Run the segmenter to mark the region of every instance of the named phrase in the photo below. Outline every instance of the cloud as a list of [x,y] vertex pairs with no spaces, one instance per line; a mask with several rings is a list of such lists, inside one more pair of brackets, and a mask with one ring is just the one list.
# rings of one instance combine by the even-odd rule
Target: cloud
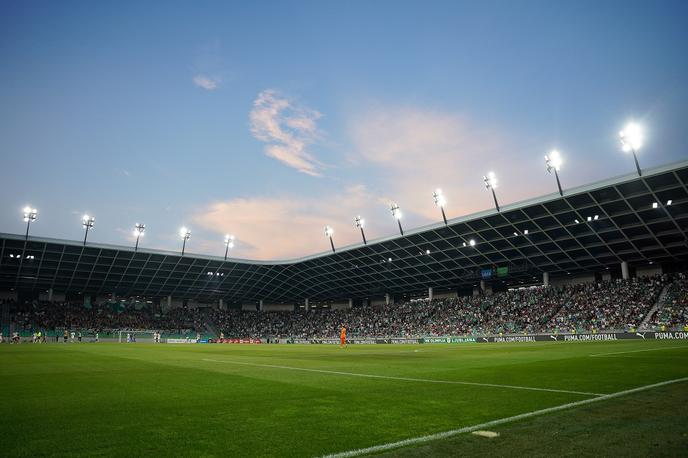
[[370,196],[366,187],[359,184],[324,196],[300,198],[294,196],[241,198],[215,202],[200,209],[192,218],[193,224],[219,236],[229,232],[237,237],[233,256],[255,259],[289,259],[330,249],[323,231],[326,224],[335,228],[334,241],[338,247],[360,241],[360,234],[356,231],[353,221],[355,216],[371,204],[377,205]]
[[353,161],[360,167],[371,169],[370,174],[381,177],[377,182],[386,201],[396,200],[413,226],[438,221],[439,210],[433,205],[432,192],[438,187],[443,189],[448,201],[446,209],[449,217],[463,215],[490,208],[491,198],[482,185],[482,175],[493,168],[504,187],[509,189],[508,198],[502,194],[503,200],[511,202],[537,194],[531,183],[536,180],[537,169],[522,160],[508,134],[493,126],[480,125],[462,116],[452,113],[411,108],[384,108],[370,111],[358,116],[352,121],[350,130],[355,150]]
[[266,154],[303,173],[313,176],[320,176],[323,165],[306,149],[318,140],[319,132],[315,123],[322,115],[318,111],[298,105],[292,101],[280,95],[277,91],[269,89],[261,92],[254,102],[254,106],[250,114],[250,124],[252,136],[266,144],[265,149]]
[[218,88],[219,82],[219,78],[216,78],[200,74],[194,76],[193,81],[195,85],[202,88],[207,90],[212,91]]

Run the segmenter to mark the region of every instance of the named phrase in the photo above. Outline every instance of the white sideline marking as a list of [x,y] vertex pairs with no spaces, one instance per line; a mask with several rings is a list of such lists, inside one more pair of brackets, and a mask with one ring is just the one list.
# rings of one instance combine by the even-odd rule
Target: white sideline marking
[[647,349],[635,350],[616,352],[594,354],[588,355],[591,357],[596,357],[612,355],[641,352],[654,351],[681,348],[688,348],[688,347],[684,346],[673,346],[671,347],[667,347]]
[[589,396],[603,396],[603,394],[586,392],[521,386],[461,381],[441,380],[379,375],[326,370],[295,367],[291,366],[264,364],[234,361],[232,360],[219,360],[203,358],[202,361],[232,364],[249,366],[292,370],[299,371],[321,373],[357,377],[383,379],[430,383],[465,385],[489,387],[536,391],[562,393]]
[[325,456],[322,458],[346,458],[385,451],[398,448],[437,440],[446,438],[460,434],[471,432],[486,428],[550,413],[630,394],[670,384],[688,381],[688,377],[671,380],[604,395],[594,398],[574,402],[544,409],[533,411],[480,424],[429,435],[407,439],[396,442],[331,454]]

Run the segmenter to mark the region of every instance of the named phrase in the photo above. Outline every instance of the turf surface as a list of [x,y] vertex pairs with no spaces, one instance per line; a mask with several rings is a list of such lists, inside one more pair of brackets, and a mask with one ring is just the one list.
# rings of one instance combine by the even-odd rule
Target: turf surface
[[[0,346],[0,454],[5,456],[50,455],[87,456],[320,456],[450,430],[594,397],[592,393],[605,394],[688,376],[688,341],[621,341],[605,342],[427,345],[360,345],[341,349],[335,346],[266,345],[66,344]],[[630,451],[668,455],[688,447],[685,407],[688,397],[688,383],[684,382],[655,389],[493,428],[504,433],[497,439],[463,435],[387,453],[405,456],[474,454],[531,455],[538,449],[544,454],[616,454],[629,437],[655,437],[660,441],[643,439]],[[522,388],[537,388],[562,391],[537,391]]]

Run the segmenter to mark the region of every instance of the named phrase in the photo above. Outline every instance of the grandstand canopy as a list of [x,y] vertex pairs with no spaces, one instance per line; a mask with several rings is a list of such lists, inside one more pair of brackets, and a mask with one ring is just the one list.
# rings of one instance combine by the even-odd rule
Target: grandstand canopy
[[[541,279],[542,272],[549,272],[551,278],[617,268],[621,261],[627,261],[631,266],[688,261],[688,161],[644,171],[642,177],[628,175],[565,191],[563,197],[553,194],[478,213],[409,231],[404,235],[369,241],[367,245],[358,244],[341,248],[335,253],[323,253],[289,261],[253,261],[180,253],[100,244],[32,237],[25,241],[23,235],[0,234],[0,290],[39,291],[52,288],[55,292],[126,296],[172,297],[233,302],[265,301],[292,303],[308,298],[315,300],[361,299],[389,294],[419,293],[432,286],[438,290],[472,287],[482,278],[499,285],[531,284]],[[468,245],[472,238],[476,246]]]

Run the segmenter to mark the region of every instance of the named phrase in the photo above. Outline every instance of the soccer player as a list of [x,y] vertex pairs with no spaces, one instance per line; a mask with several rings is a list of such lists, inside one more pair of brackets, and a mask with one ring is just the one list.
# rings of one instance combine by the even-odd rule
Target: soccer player
[[63,332],[63,343],[65,343],[66,345],[68,338],[68,330],[65,329]]
[[95,334],[95,341],[96,343],[99,342],[99,334],[97,331]]
[[346,345],[346,329],[344,325],[342,325],[340,333],[340,344],[341,348],[344,348]]
[[4,340],[3,333],[0,329],[0,344],[4,343]]

